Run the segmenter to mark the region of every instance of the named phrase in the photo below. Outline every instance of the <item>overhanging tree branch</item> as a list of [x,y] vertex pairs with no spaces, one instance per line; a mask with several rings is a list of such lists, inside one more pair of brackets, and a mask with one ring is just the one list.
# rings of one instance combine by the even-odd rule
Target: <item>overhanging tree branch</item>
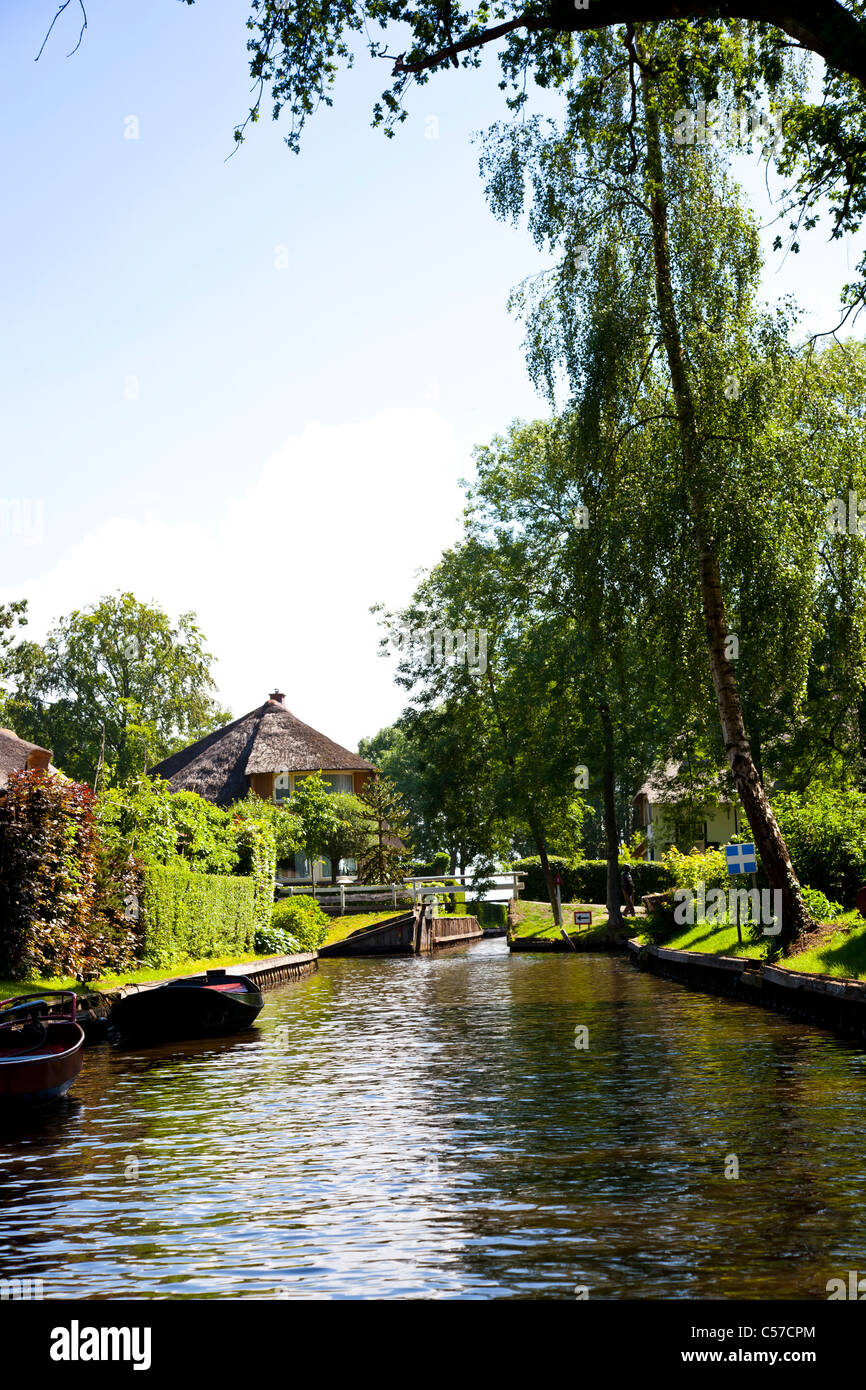
[[407,61],[405,53],[396,60],[393,75],[417,74],[455,60],[462,53],[482,47],[522,28],[531,33],[548,29],[557,33],[581,33],[629,23],[648,23],[686,19],[739,19],[774,26],[795,40],[796,45],[820,55],[829,66],[866,86],[866,25],[836,0],[726,0],[714,5],[692,0],[591,0],[588,10],[576,10],[568,0],[556,0],[542,11],[528,9],[517,18],[443,45],[433,52]]

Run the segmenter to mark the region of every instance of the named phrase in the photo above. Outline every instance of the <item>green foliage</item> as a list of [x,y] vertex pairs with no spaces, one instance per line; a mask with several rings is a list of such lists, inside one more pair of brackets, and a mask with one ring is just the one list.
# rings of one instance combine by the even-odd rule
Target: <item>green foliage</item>
[[88,787],[47,772],[12,772],[0,813],[0,974],[16,980],[34,976],[71,976],[82,981],[95,979],[107,970],[125,969],[132,961],[136,939],[130,926],[123,921],[122,890],[99,862],[92,793]]
[[277,862],[288,860],[302,847],[302,829],[300,820],[284,805],[265,800],[250,792],[244,800],[234,803],[231,807],[231,813],[235,820],[253,820],[266,823],[271,827],[274,837]]
[[27,625],[27,600],[17,600],[0,605],[0,725],[5,726],[13,724],[12,711],[7,707],[7,699],[4,687],[10,672],[9,654],[14,647],[18,629]]
[[[551,856],[549,862],[554,875],[558,872],[562,880],[562,902],[605,902],[607,887],[607,860],[582,860],[570,862],[562,858]],[[627,860],[622,859],[621,868],[629,867],[634,881],[636,903],[645,894],[663,892],[673,885],[672,875],[666,863]],[[510,867],[525,874],[522,896],[531,901],[545,901],[548,895],[539,856],[531,856],[515,862]]]
[[335,819],[334,828],[325,837],[325,853],[330,861],[332,881],[336,882],[340,860],[348,859],[360,860],[363,856],[371,839],[369,821],[365,805],[359,797],[349,793],[330,793],[331,808]]
[[858,888],[866,882],[866,794],[853,790],[842,790],[814,784],[805,793],[781,792],[773,797],[773,808],[799,876],[817,890],[849,907],[854,907]]
[[429,876],[446,874],[450,867],[450,857],[447,851],[441,851],[434,854],[429,862],[425,863],[415,860],[406,865],[406,873],[412,876]]
[[196,872],[229,874],[237,870],[239,859],[235,827],[231,815],[224,809],[190,791],[172,793],[168,782],[142,777],[123,787],[111,787],[98,797],[97,818],[101,841],[112,851],[125,847],[127,852],[146,863],[170,864],[179,857]]
[[835,920],[842,915],[843,909],[840,903],[829,900],[824,893],[819,890],[808,887],[802,887],[801,892],[811,915],[816,922],[827,922]]
[[735,884],[735,879],[728,875],[726,855],[720,850],[710,850],[702,854],[683,854],[673,846],[663,857],[662,862],[669,875],[674,887],[678,889],[688,889],[696,893],[701,883],[708,889],[717,887],[727,889]]
[[300,895],[282,899],[273,905],[271,917],[271,929],[284,932],[297,943],[295,950],[315,951],[323,942],[329,929],[330,923],[328,918],[317,901],[309,895]]
[[8,653],[5,665],[11,689],[7,704],[17,733],[53,750],[55,764],[70,775],[92,783],[100,766],[103,731],[105,779],[120,783],[227,721],[229,715],[213,701],[212,661],[193,613],[182,614],[175,626],[159,606],[140,602],[129,592],[103,598],[88,609],[74,611],[58,623],[42,645],[21,642]]
[[176,966],[188,959],[250,953],[253,948],[256,926],[256,890],[252,880],[244,877],[193,873],[185,865],[177,863],[171,866],[149,865],[144,869],[141,905],[142,944],[140,957],[143,964],[159,968]]
[[256,928],[266,929],[269,925],[274,904],[274,892],[277,857],[275,835],[269,822],[248,818],[236,822],[236,840],[240,872],[252,879],[255,896],[255,920]]
[[470,902],[466,905],[467,915],[475,916],[481,926],[506,928],[508,916],[508,904],[504,902],[482,900]]
[[287,955],[299,953],[307,948],[302,947],[298,939],[287,931],[276,927],[272,926],[258,929],[255,936],[255,947],[258,954]]
[[327,853],[327,843],[338,831],[338,820],[332,801],[332,794],[328,790],[320,774],[316,772],[297,781],[289,805],[290,811],[298,819],[300,841],[312,870],[315,860]]
[[674,890],[668,890],[660,895],[653,905],[651,913],[647,916],[642,925],[643,932],[657,945],[669,939],[681,930],[675,919],[676,900]]
[[359,859],[358,871],[361,882],[375,884],[401,883],[405,876],[405,867],[410,851],[408,843],[409,832],[403,800],[396,788],[384,777],[369,778],[360,797],[369,829],[369,840]]
[[167,781],[142,777],[125,787],[111,787],[97,799],[97,816],[100,838],[106,852],[118,866],[132,861],[147,866],[183,867],[201,875],[238,874],[249,878],[254,885],[256,926],[268,926],[273,903],[276,861],[277,857],[275,829],[282,831],[284,845],[295,843],[295,819],[255,797],[224,809],[192,792],[172,793]]

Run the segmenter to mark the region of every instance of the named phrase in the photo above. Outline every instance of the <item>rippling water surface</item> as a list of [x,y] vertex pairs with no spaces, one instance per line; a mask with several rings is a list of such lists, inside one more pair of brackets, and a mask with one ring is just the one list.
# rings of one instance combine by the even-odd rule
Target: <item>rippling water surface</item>
[[[866,1266],[866,1175],[863,1165],[866,1063],[864,1050],[763,1010],[708,997],[640,972],[620,957],[509,955],[504,940],[493,940],[431,958],[323,961],[317,974],[270,993],[255,1031],[230,1039],[125,1053],[94,1047],[69,1101],[26,1128],[0,1130],[0,1277],[42,1277],[45,1297],[573,1297],[579,1285],[593,1298],[826,1297],[827,1279]],[[724,1177],[727,1155],[737,1155],[739,1179]],[[575,1027],[589,1029],[587,1050],[575,1048]]]

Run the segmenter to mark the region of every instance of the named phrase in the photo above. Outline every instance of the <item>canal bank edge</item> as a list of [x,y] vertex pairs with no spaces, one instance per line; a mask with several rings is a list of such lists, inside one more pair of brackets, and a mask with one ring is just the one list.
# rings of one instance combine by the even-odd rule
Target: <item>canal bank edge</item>
[[646,945],[635,937],[626,943],[631,959],[638,967],[696,989],[768,1008],[847,1036],[866,1041],[866,982],[840,979],[784,969],[749,958],[710,956],[704,953],[668,949],[654,945]]

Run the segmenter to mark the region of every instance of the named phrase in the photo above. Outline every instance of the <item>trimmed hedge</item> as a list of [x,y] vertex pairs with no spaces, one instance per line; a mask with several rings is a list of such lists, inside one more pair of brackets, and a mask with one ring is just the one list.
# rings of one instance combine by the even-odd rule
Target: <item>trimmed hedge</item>
[[[549,856],[549,863],[554,873],[559,872],[562,882],[562,901],[592,902],[605,903],[607,891],[607,860],[591,860],[570,862],[561,857]],[[637,903],[644,894],[662,892],[673,886],[673,876],[663,863],[638,861],[629,864],[635,886],[635,896]],[[534,856],[514,862],[510,868],[525,874],[522,896],[531,901],[547,901],[548,894],[539,856]],[[625,862],[620,860],[620,871],[625,867]]]
[[253,880],[247,877],[194,873],[184,866],[148,866],[143,872],[141,905],[142,963],[151,967],[173,966],[189,959],[248,953],[253,951],[256,925],[256,887]]
[[467,903],[467,914],[475,917],[480,925],[492,927],[507,927],[508,902],[492,901],[483,900]]

